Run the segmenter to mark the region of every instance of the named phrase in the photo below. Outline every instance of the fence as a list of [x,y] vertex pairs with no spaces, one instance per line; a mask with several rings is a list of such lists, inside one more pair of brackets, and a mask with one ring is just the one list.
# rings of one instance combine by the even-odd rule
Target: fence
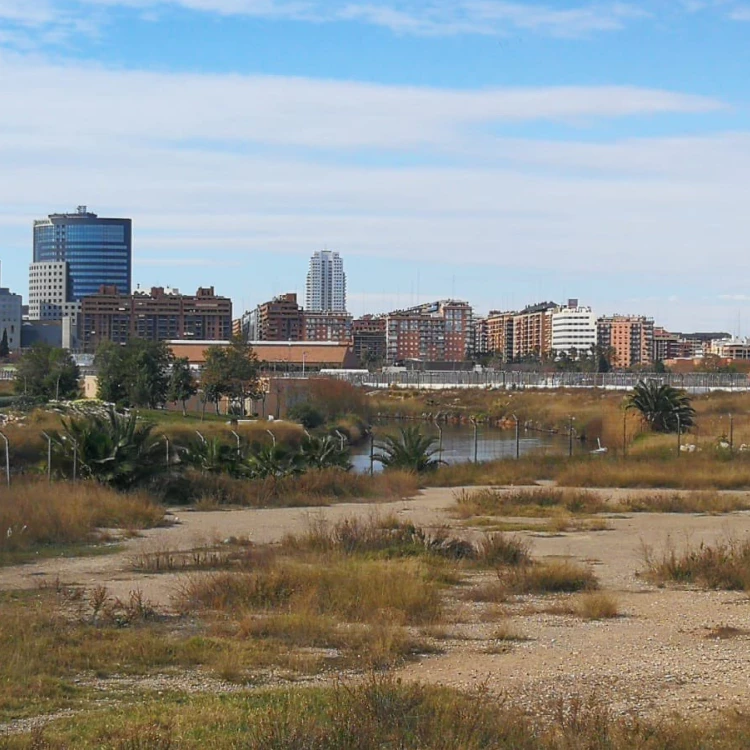
[[630,390],[641,380],[650,379],[665,383],[693,394],[705,393],[716,390],[741,391],[750,390],[750,379],[747,374],[731,373],[695,373],[683,374],[661,373],[558,373],[503,371],[461,372],[453,371],[413,371],[390,373],[329,373],[326,377],[333,377],[355,385],[375,389],[399,388],[430,389],[492,388],[509,389],[537,388],[542,389],[579,388],[598,388],[614,390]]

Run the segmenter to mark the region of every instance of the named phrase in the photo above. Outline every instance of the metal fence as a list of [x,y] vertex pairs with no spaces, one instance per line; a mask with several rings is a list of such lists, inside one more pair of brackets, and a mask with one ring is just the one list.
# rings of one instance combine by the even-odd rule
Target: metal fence
[[668,384],[694,394],[710,392],[715,390],[738,391],[750,391],[750,379],[747,374],[727,373],[694,373],[684,374],[662,373],[561,373],[498,371],[469,372],[435,371],[421,372],[414,371],[390,373],[328,373],[326,377],[332,377],[349,382],[354,385],[375,389],[398,388],[430,389],[479,388],[521,389],[526,388],[552,389],[569,388],[597,388],[615,390],[631,390],[640,380],[649,379]]

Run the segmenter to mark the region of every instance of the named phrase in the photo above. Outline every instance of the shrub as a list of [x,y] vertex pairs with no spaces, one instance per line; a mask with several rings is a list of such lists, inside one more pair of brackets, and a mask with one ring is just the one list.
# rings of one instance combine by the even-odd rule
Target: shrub
[[619,616],[619,608],[616,599],[610,594],[603,592],[593,592],[584,594],[578,599],[575,605],[575,610],[578,615],[585,619],[596,620],[615,618]]
[[514,594],[579,592],[598,588],[598,581],[592,571],[588,568],[569,561],[545,561],[500,571],[499,576],[502,583],[507,587],[508,591]]

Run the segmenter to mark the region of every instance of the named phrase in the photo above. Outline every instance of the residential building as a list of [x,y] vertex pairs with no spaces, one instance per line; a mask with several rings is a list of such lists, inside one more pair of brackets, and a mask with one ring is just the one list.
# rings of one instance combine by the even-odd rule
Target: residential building
[[315,252],[310,261],[306,287],[306,311],[315,313],[328,312],[346,313],[346,276],[343,269],[343,262],[338,252],[325,250]]
[[[653,362],[663,362],[667,360],[672,360],[682,356],[680,352],[684,350],[681,346],[679,334],[666,331],[663,327],[654,327],[653,332]],[[695,356],[691,350],[687,357]]]
[[101,218],[87,210],[86,206],[79,206],[75,213],[51,214],[45,219],[35,221],[33,228],[33,264],[68,262],[68,274],[66,294],[69,302],[77,302],[88,296],[97,294],[101,286],[115,286],[119,294],[131,295],[132,254],[132,220],[119,218]]
[[471,353],[473,341],[473,316],[472,309],[468,303],[454,300],[444,300],[390,313],[386,316],[386,364],[402,363],[407,361],[434,362],[464,362]]
[[365,316],[352,322],[352,336],[354,353],[360,365],[367,366],[375,364],[383,364],[386,360],[386,321],[385,317]]
[[346,313],[325,312],[321,313],[305,311],[304,315],[305,327],[305,340],[312,341],[351,342],[352,336],[352,316]]
[[124,345],[130,338],[140,338],[153,341],[180,340],[229,340],[232,328],[232,304],[230,299],[216,295],[213,287],[199,288],[194,296],[180,294],[178,290],[158,287],[153,288],[148,292],[138,290],[132,295],[120,294],[115,286],[101,287],[98,294],[86,297],[82,300],[79,321],[79,339],[84,352],[93,352],[104,340]]
[[80,302],[72,301],[69,265],[67,261],[54,261],[50,262],[36,262],[29,265],[29,301],[28,316],[31,321],[62,321],[67,319],[66,326],[76,327],[78,315],[80,311]]
[[560,307],[552,302],[543,302],[527,307],[513,317],[513,359],[517,362],[529,357],[542,357],[550,353],[552,346],[552,315]]
[[473,334],[472,353],[474,357],[481,357],[489,354],[488,343],[488,329],[486,317],[475,317],[473,321]]
[[579,306],[577,299],[570,299],[566,307],[561,307],[552,312],[551,319],[551,350],[559,354],[565,354],[576,359],[583,354],[589,354],[597,343],[597,319],[591,308]]
[[17,350],[21,347],[22,313],[22,299],[21,295],[13,293],[7,288],[0,288],[0,340],[6,333],[8,346],[11,352]]
[[248,337],[248,341],[303,341],[305,337],[305,326],[303,309],[298,305],[296,293],[288,293],[277,297],[258,306],[253,325],[254,330],[250,331],[254,336]]
[[650,365],[653,361],[653,343],[654,323],[653,319],[642,316],[612,315],[599,318],[597,322],[598,336],[598,343],[605,350],[609,350],[611,354],[611,362],[614,367],[624,369],[640,365]]
[[709,353],[722,359],[733,360],[740,360],[745,361],[750,360],[750,339],[746,338],[733,338],[720,339],[712,341],[709,348]]
[[514,325],[515,312],[509,312],[491,311],[488,316],[487,321],[487,344],[488,352],[500,359],[505,363],[512,361],[513,357]]

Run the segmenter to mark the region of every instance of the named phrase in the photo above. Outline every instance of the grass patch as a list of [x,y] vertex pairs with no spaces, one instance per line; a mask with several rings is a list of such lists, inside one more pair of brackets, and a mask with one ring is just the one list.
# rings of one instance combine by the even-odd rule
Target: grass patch
[[470,490],[464,489],[455,494],[456,511],[460,518],[469,518],[474,516],[547,517],[563,513],[577,515],[590,515],[603,512],[608,509],[602,498],[597,494],[575,489],[540,488],[527,490],[510,490],[488,489]]
[[577,592],[594,590],[598,588],[597,578],[589,568],[573,562],[551,560],[501,571],[499,572],[500,582],[511,594],[537,594]]
[[386,747],[413,750],[567,750],[574,748],[606,748],[610,750],[688,750],[695,747],[728,750],[747,746],[750,741],[750,719],[743,714],[695,723],[679,718],[651,722],[635,717],[619,717],[605,709],[606,701],[564,701],[544,722],[505,701],[495,701],[484,692],[463,693],[442,688],[407,684],[384,677],[374,677],[361,684],[321,689],[290,689],[238,695],[162,696],[130,706],[109,708],[58,721],[35,735],[5,738],[2,746],[10,750],[65,746],[83,750],[120,750],[124,748],[151,748],[158,750],[212,748],[219,750],[323,750],[381,750]]
[[622,510],[632,512],[687,513],[722,514],[750,509],[750,501],[744,497],[705,491],[698,492],[645,495],[630,496],[620,503]]
[[102,540],[102,528],[117,528],[132,531],[158,526],[164,522],[164,509],[145,493],[122,494],[91,482],[48,484],[44,482],[18,482],[10,488],[0,489],[0,562],[12,562],[18,559],[18,554],[31,553],[49,548],[65,551],[65,547],[88,544]]
[[656,554],[649,548],[644,549],[645,569],[642,573],[646,579],[657,584],[673,583],[698,586],[705,589],[750,591],[750,540],[739,541],[730,539],[710,545],[703,543],[697,546],[688,545],[685,549],[678,553],[671,544],[660,554]]

